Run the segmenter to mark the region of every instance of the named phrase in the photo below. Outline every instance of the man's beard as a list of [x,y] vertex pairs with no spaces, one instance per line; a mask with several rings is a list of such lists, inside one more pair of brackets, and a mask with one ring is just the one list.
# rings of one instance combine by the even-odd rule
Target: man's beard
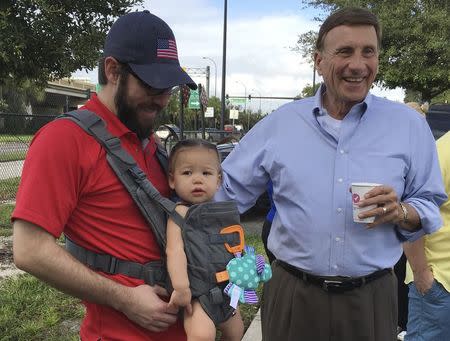
[[149,137],[154,127],[154,120],[150,121],[146,126],[142,126],[138,120],[138,112],[141,110],[156,110],[158,114],[162,109],[158,104],[154,103],[147,106],[143,105],[134,106],[131,104],[127,95],[127,85],[128,77],[121,76],[119,82],[117,92],[114,99],[119,120],[131,131],[137,134],[138,138],[142,140]]

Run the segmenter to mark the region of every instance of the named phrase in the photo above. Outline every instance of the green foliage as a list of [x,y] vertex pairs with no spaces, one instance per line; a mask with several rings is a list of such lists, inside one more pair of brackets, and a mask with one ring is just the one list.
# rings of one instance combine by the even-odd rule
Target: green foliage
[[0,207],[0,226],[4,226],[8,227],[11,226],[10,219],[12,212],[14,209],[15,205],[11,204],[1,204]]
[[[180,96],[179,91],[174,92],[169,101],[168,105],[157,118],[155,125],[157,127],[163,124],[174,124],[178,126],[181,109],[180,102]],[[184,131],[191,131],[198,130],[201,126],[201,114],[200,110],[184,108]],[[213,96],[208,99],[208,106],[214,107],[214,121],[210,118],[205,118],[205,125],[208,127],[220,128],[220,120],[221,102],[219,98]]]
[[432,99],[431,104],[437,104],[450,103],[450,90],[448,90],[444,92],[437,96]]
[[75,1],[29,0],[2,0],[0,7],[0,69],[0,84],[4,84],[9,79],[13,79],[17,85],[27,80],[43,85],[50,79],[56,79],[69,76],[79,68],[93,69],[97,61],[107,32],[114,21],[117,17],[127,12],[130,7],[141,4],[143,0],[117,0],[99,1],[95,0]]
[[405,96],[404,101],[405,103],[412,102],[420,102],[421,100],[421,95],[418,91],[408,90],[409,89],[405,90]]
[[315,45],[316,39],[317,41],[318,32],[310,30],[310,31],[304,33],[300,35],[298,39],[297,44],[292,50],[301,53],[302,57],[306,59],[308,63],[313,64],[314,64],[314,59]]
[[26,156],[27,151],[23,150],[25,151],[16,151],[5,153],[0,152],[0,162],[4,162],[15,161],[24,160]]
[[[27,106],[33,101],[40,102],[44,100],[45,96],[45,92],[43,87],[39,85],[34,83],[27,79],[22,80],[20,82],[9,78],[3,79],[3,85],[1,85],[0,97],[5,101],[6,106],[3,111],[10,113],[21,114],[27,114]],[[0,83],[1,84],[1,78]]]
[[302,98],[314,96],[315,93],[319,87],[320,87],[321,83],[317,84],[315,84],[314,89],[312,85],[308,84],[303,88],[301,93],[300,96]]
[[[210,127],[214,127],[218,129],[220,128],[220,120],[221,106],[221,102],[219,98],[214,96],[213,96],[209,98],[208,105],[209,107],[213,107],[214,109],[214,124],[207,125]],[[208,119],[211,120],[212,120],[212,118]]]
[[13,232],[11,227],[7,226],[9,227],[1,226],[0,224],[0,237],[7,237],[12,236],[12,232]]
[[328,13],[336,9],[348,6],[354,6],[368,8],[377,15],[382,25],[383,34],[379,73],[377,79],[380,85],[389,88],[400,87],[419,92],[422,101],[429,101],[450,88],[450,71],[448,64],[450,57],[450,3],[446,0],[400,0],[396,1],[378,0],[302,0],[303,4],[319,8]]
[[15,178],[3,179],[5,180],[0,180],[0,201],[11,200],[15,199],[16,194],[20,181],[20,177],[13,177]]
[[28,275],[24,275],[16,278],[7,279],[0,282],[0,330],[1,340],[78,340],[78,335],[77,328],[73,330],[64,327],[63,321],[74,321],[77,326],[83,314],[83,308],[78,300],[64,294],[52,288],[33,277]]

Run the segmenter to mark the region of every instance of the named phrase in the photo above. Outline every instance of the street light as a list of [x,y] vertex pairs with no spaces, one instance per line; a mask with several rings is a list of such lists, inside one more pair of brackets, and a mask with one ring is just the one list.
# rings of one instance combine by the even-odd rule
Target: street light
[[202,59],[206,59],[212,61],[215,67],[215,87],[214,96],[217,97],[216,93],[217,87],[217,67],[216,63],[212,58],[206,57],[202,57]]
[[256,91],[259,95],[259,113],[261,113],[261,99],[262,95],[261,97],[261,92],[258,90],[254,88],[250,91]]
[[223,42],[222,65],[222,76],[221,99],[221,117],[220,128],[223,132],[224,128],[225,104],[225,100],[226,80],[226,53],[227,31],[227,0],[224,0],[224,13],[223,36]]
[[[246,113],[246,109],[247,109],[246,105],[247,99],[247,89],[244,83],[240,81],[237,81],[235,82],[241,84],[244,88],[244,101],[245,99],[244,106],[244,113]],[[250,123],[249,116],[247,113],[247,131],[251,130],[250,129]]]

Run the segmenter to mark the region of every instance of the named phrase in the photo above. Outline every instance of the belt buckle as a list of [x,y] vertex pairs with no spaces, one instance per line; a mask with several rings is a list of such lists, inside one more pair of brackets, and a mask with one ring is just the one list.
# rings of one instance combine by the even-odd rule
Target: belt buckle
[[322,286],[323,290],[327,291],[328,292],[342,292],[344,291],[344,287],[342,286],[343,282],[342,281],[332,280],[324,280]]

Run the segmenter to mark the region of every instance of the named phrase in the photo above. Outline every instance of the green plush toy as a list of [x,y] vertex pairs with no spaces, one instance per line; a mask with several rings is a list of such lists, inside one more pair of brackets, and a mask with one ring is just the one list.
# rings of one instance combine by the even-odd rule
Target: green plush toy
[[227,265],[226,268],[229,278],[229,283],[224,290],[227,295],[231,297],[231,301],[230,305],[236,308],[238,300],[242,303],[256,304],[259,301],[255,291],[261,282],[266,282],[271,278],[272,274],[270,265],[266,263],[264,258],[261,254],[256,255],[253,247],[245,246],[243,257],[239,252]]

